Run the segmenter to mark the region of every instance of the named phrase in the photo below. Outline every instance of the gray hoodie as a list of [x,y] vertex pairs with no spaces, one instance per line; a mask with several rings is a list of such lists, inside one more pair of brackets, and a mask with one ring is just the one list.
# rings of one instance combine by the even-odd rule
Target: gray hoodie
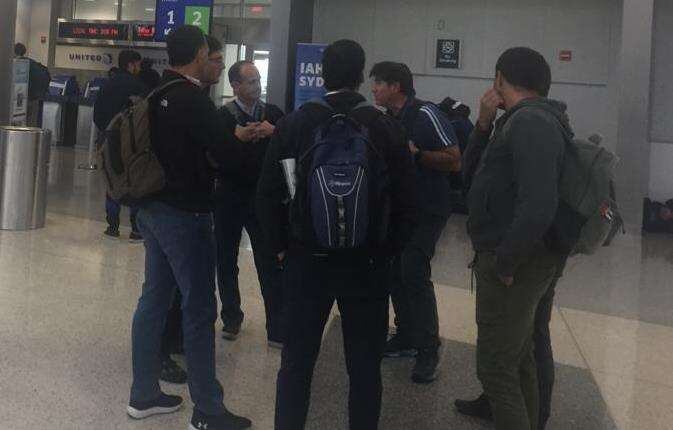
[[476,252],[491,251],[497,254],[497,273],[503,276],[513,276],[519,265],[529,259],[532,254],[543,245],[543,240],[553,221],[558,207],[558,184],[566,145],[573,137],[564,103],[544,98],[523,100],[497,120],[492,133],[485,133],[475,127],[464,157],[464,168],[469,172],[471,164],[477,166],[473,177],[468,199],[469,216],[467,228]]

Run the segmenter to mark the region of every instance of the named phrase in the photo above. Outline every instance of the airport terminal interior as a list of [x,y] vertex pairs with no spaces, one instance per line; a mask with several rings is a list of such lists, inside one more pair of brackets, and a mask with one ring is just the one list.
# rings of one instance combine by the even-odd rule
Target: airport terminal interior
[[[525,45],[538,49],[548,58],[553,74],[552,97],[566,101],[577,136],[601,135],[605,146],[619,156],[618,196],[626,221],[625,233],[591,256],[571,257],[556,292],[550,328],[557,370],[548,429],[673,429],[673,234],[642,231],[643,198],[664,202],[673,198],[673,18],[673,3],[668,0],[244,0],[206,0],[212,14],[208,31],[222,41],[226,67],[243,58],[252,61],[261,72],[262,98],[290,111],[300,91],[298,44],[326,44],[345,37],[359,41],[366,51],[368,69],[377,61],[392,60],[409,64],[419,97],[436,102],[449,95],[471,107],[474,122],[482,93],[491,86],[496,56],[507,47]],[[131,379],[131,323],[144,280],[144,245],[129,242],[130,227],[127,209],[123,208],[120,239],[104,237],[106,183],[92,156],[91,103],[84,94],[105,73],[122,48],[134,47],[161,70],[167,66],[161,43],[151,40],[160,23],[154,16],[161,0],[2,0],[0,15],[17,18],[14,26],[0,28],[0,81],[12,81],[13,41],[25,43],[28,56],[48,67],[57,89],[44,105],[43,121],[51,120],[53,130],[46,165],[46,209],[43,227],[0,229],[0,429],[102,429],[165,430],[184,429],[192,411],[187,385],[161,384],[166,393],[183,395],[189,405],[179,412],[135,421],[126,415]],[[408,358],[382,360],[383,396],[380,430],[491,429],[492,423],[458,414],[453,400],[476,397],[482,390],[476,375],[475,297],[470,263],[474,255],[466,229],[467,216],[454,213],[443,232],[432,263],[442,346],[439,378],[430,385],[416,385],[408,378],[415,360]],[[252,419],[254,430],[274,429],[274,407],[281,352],[267,345],[264,310],[249,241],[244,237],[239,258],[239,279],[245,319],[237,341],[222,340],[220,319],[216,326],[216,370],[229,408]],[[339,312],[334,308],[327,325],[313,380],[307,430],[348,429],[347,400],[348,386]],[[103,44],[90,32],[110,29],[119,24],[127,39]],[[224,71],[223,80],[210,91],[217,106],[234,97]],[[441,56],[441,42],[460,41],[457,56]],[[77,98],[66,99],[68,85],[78,85]],[[15,102],[3,86],[0,103]],[[371,100],[369,80],[360,89]],[[7,209],[0,194],[0,222]],[[90,39],[77,39],[78,29],[85,30]],[[49,102],[60,117],[46,115]]]

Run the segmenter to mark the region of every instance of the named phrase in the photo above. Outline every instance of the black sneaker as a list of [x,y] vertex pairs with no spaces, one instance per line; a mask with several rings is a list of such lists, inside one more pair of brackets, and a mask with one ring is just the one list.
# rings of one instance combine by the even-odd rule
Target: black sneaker
[[431,348],[420,349],[416,358],[416,362],[412,372],[412,381],[416,383],[423,384],[430,383],[437,379],[438,374],[439,354],[439,347]]
[[143,419],[154,415],[171,413],[180,409],[183,404],[183,399],[178,396],[169,395],[161,393],[159,397],[153,401],[143,402],[135,402],[131,401],[127,408],[127,412],[129,416],[135,419]]
[[242,322],[236,322],[224,321],[223,326],[222,332],[222,337],[227,340],[231,341],[236,340],[240,332]]
[[384,353],[384,357],[392,358],[407,357],[415,357],[418,352],[416,348],[414,348],[408,338],[406,338],[398,334],[395,334],[388,340],[385,346]]
[[486,396],[482,393],[477,399],[471,400],[461,400],[459,399],[455,400],[454,404],[458,412],[464,415],[483,419],[491,421],[493,420],[493,416],[491,406]]
[[114,228],[110,226],[108,226],[108,228],[104,231],[104,235],[109,238],[113,238],[116,239],[120,237],[120,233],[118,228]]
[[129,242],[132,243],[140,243],[144,240],[142,235],[138,232],[132,231],[129,236]]
[[162,360],[162,368],[160,376],[160,380],[170,383],[177,384],[185,384],[187,381],[187,373],[173,360],[170,357]]
[[195,409],[194,410],[189,429],[192,430],[233,430],[246,429],[251,427],[252,423],[249,419],[235,415],[228,411],[221,415],[214,416],[206,415]]

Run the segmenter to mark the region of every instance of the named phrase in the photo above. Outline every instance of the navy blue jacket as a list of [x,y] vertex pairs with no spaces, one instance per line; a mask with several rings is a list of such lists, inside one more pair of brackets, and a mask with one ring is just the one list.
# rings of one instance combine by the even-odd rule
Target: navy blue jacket
[[[458,139],[448,118],[436,105],[411,97],[396,117],[404,126],[409,140],[414,142],[417,147],[424,151],[438,151],[458,144]],[[448,216],[451,212],[451,186],[449,176],[444,173],[417,165],[418,172],[417,189],[419,197],[419,210],[428,214],[442,216]]]

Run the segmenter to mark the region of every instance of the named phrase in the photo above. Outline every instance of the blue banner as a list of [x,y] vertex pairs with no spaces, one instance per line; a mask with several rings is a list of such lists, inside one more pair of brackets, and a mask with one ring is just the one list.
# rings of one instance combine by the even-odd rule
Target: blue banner
[[194,25],[199,27],[207,34],[209,33],[212,14],[212,10],[213,0],[157,0],[155,11],[155,41],[163,42],[170,32],[175,28],[185,25]]
[[294,107],[297,109],[306,102],[312,99],[322,97],[326,92],[322,75],[322,61],[323,53],[327,45],[323,44],[312,44],[298,43],[297,50],[295,74],[295,102]]

